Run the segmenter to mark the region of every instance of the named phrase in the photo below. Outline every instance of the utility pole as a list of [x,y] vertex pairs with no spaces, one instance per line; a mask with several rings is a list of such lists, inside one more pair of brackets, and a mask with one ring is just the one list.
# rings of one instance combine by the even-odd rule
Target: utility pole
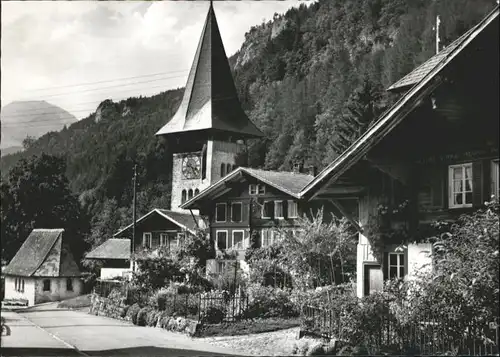
[[440,22],[440,17],[438,14],[436,17],[436,28],[435,26],[436,34],[436,41],[435,39],[436,45],[436,54],[438,54],[440,49],[440,45],[439,47],[440,42],[439,31]]
[[134,167],[133,180],[133,228],[132,244],[132,248],[131,250],[132,252],[131,256],[132,264],[132,272],[135,272],[135,247],[136,225],[136,186],[137,170],[137,166],[135,163]]

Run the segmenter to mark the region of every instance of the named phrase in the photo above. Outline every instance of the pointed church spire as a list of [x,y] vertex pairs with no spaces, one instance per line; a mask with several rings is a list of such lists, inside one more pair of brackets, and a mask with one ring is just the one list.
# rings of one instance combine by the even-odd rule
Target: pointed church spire
[[244,112],[239,101],[227,57],[224,48],[213,8],[212,0],[210,4],[206,19],[186,85],[182,101],[175,115],[155,135],[165,135],[184,132],[201,131],[207,132],[208,135],[224,133],[234,138],[248,138],[264,136],[261,132],[250,120]]

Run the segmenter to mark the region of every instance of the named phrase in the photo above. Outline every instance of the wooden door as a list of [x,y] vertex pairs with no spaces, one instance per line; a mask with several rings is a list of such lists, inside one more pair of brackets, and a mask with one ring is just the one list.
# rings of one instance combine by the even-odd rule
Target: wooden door
[[365,279],[364,294],[365,296],[369,295],[374,292],[383,290],[383,272],[380,265],[365,265],[365,272],[364,281]]

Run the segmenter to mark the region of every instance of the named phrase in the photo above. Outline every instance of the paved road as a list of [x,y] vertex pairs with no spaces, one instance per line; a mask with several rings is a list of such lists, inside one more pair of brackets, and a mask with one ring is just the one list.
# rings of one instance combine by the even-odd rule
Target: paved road
[[11,328],[11,336],[2,336],[1,345],[1,356],[18,355],[82,355],[93,356],[128,355],[197,356],[230,355],[241,354],[201,342],[181,334],[173,333],[159,328],[139,327],[123,321],[86,314],[85,312],[64,310],[53,308],[49,305],[39,309],[27,310],[19,313],[2,311],[2,316],[6,317],[6,322]]

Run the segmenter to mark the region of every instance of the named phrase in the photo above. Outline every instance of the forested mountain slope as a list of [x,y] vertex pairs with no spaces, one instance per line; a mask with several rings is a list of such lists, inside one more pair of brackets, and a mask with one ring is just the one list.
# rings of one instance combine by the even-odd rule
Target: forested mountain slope
[[[327,164],[366,128],[394,98],[385,91],[387,87],[435,53],[435,34],[433,29],[437,13],[441,16],[441,45],[447,45],[475,24],[493,8],[495,0],[321,0],[308,6],[304,4],[250,30],[240,50],[230,58],[239,95],[247,114],[265,134],[265,139],[250,143],[248,155],[243,158],[247,165],[272,169],[290,169],[293,162],[304,159],[320,168]],[[59,132],[51,132],[38,139],[24,152],[2,157],[2,176],[21,158],[42,152],[64,156],[67,162],[67,174],[72,190],[80,195],[80,201],[92,218],[92,240],[99,240],[108,236],[131,219],[131,181],[134,163],[138,164],[139,185],[138,214],[143,214],[154,207],[168,208],[171,171],[171,159],[168,144],[153,135],[175,112],[182,96],[182,89],[165,92],[149,98],[133,98],[117,103],[105,100],[93,114]]]

